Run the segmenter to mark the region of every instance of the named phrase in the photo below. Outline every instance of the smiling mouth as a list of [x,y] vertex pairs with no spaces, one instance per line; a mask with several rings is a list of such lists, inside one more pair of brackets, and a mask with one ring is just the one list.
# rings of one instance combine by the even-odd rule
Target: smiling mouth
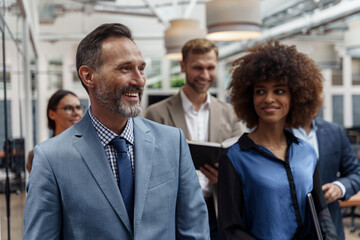
[[280,107],[272,106],[266,106],[262,108],[264,111],[264,112],[269,113],[273,113],[277,111],[279,108],[280,110]]
[[138,97],[139,95],[139,93],[137,92],[125,92],[123,93],[125,96],[134,97]]
[[197,83],[202,84],[207,84],[211,82],[211,80],[196,80]]
[[280,109],[280,107],[277,107],[274,106],[270,107],[263,107],[264,110],[269,110],[276,109]]

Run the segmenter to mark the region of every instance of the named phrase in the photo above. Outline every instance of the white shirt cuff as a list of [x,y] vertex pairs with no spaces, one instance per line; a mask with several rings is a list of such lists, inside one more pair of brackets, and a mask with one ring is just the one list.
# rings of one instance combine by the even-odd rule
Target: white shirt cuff
[[211,196],[212,196],[212,191],[210,182],[206,176],[199,170],[196,170],[196,171],[200,185],[202,189],[204,197],[207,198]]
[[340,187],[341,188],[342,194],[340,198],[343,198],[345,196],[346,192],[345,186],[339,181],[336,181],[332,182],[332,183]]

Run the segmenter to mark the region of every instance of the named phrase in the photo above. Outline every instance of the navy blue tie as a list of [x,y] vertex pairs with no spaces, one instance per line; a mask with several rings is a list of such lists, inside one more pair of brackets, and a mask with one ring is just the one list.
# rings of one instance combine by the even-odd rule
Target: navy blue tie
[[111,142],[117,153],[116,160],[117,160],[117,164],[119,179],[118,186],[119,184],[120,191],[128,213],[129,218],[132,224],[133,214],[133,206],[134,202],[133,198],[133,177],[132,166],[129,158],[127,152],[126,140],[123,138],[114,138]]

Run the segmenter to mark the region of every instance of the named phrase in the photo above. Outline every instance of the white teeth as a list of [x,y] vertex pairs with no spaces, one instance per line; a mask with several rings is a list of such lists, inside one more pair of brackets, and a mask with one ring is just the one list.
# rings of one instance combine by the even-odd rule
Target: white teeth
[[134,92],[132,93],[124,93],[124,95],[132,97],[137,97],[138,95],[139,94]]

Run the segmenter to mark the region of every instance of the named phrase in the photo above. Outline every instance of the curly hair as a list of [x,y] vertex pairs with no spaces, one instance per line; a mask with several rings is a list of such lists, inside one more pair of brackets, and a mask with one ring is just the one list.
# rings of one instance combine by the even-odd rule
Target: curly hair
[[288,46],[281,44],[276,40],[271,40],[266,43],[250,48],[248,54],[234,61],[233,65],[231,81],[228,87],[231,102],[239,119],[246,123],[248,128],[252,128],[256,126],[259,119],[253,104],[253,88],[254,84],[263,81],[277,80],[288,85],[291,96],[291,103],[289,112],[286,121],[286,128],[295,128],[303,126],[311,122],[322,105],[322,76],[320,70],[313,60],[305,54],[298,52],[295,46]]

